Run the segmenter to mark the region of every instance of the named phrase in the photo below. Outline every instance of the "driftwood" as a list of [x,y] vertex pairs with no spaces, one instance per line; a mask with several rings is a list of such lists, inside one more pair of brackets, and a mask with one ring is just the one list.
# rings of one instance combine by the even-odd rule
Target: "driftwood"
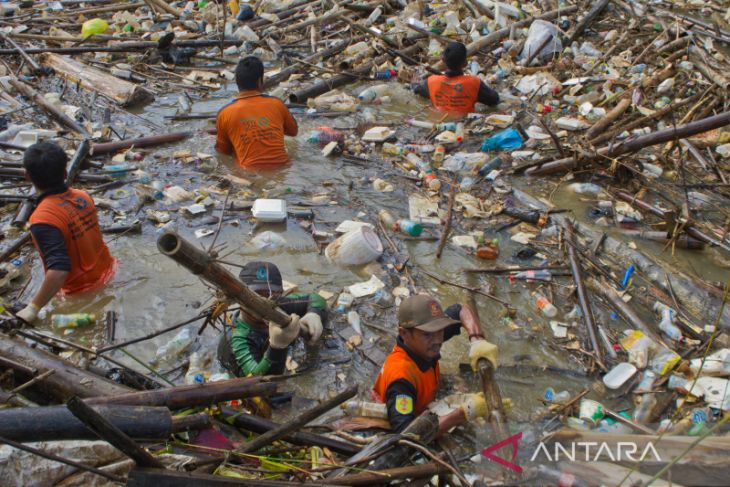
[[631,106],[631,98],[622,98],[616,106],[603,117],[600,119],[591,127],[586,132],[585,137],[589,140],[597,136],[602,133]]
[[4,334],[0,334],[0,355],[24,366],[41,370],[55,370],[54,374],[46,379],[42,386],[42,390],[59,400],[65,400],[75,395],[82,397],[103,396],[112,396],[127,393],[131,389],[81,369],[69,362],[53,354],[37,348],[31,348],[21,341]]
[[[352,41],[349,40],[340,42],[330,48],[319,51],[304,58],[303,61],[307,63],[313,63],[319,60],[333,56],[344,50],[352,42],[357,42],[359,38]],[[296,64],[280,70],[280,71],[265,79],[264,85],[264,89],[270,88],[287,79],[293,74],[301,70],[301,66]]]
[[252,377],[248,378],[238,378],[208,383],[178,386],[146,391],[135,392],[99,397],[92,397],[85,400],[87,404],[100,405],[157,406],[165,406],[170,409],[178,409],[192,407],[213,405],[222,402],[250,397],[267,396],[276,393],[277,383],[269,382],[267,377]]
[[[46,407],[34,407],[0,409],[0,436],[21,442],[87,439],[95,439],[95,435],[90,431],[64,406],[50,406]],[[94,409],[131,437],[142,439],[157,440],[166,439],[173,431],[171,413],[166,407],[119,406],[95,405]]]
[[530,176],[540,176],[565,172],[579,168],[603,158],[613,158],[627,153],[634,152],[649,146],[660,144],[676,139],[680,139],[712,130],[727,125],[730,121],[730,110],[714,116],[676,127],[669,128],[620,142],[616,144],[603,147],[599,149],[593,154],[581,158],[571,157],[546,163],[529,169],[525,173]]
[[70,412],[97,435],[99,438],[108,442],[134,460],[137,465],[145,467],[164,468],[163,464],[138,445],[128,436],[121,430],[77,397],[73,397],[67,403],[67,407]]
[[210,255],[174,232],[166,232],[158,238],[157,245],[160,252],[174,260],[198,276],[214,285],[230,298],[237,301],[250,312],[256,316],[282,326],[289,325],[290,317],[275,306],[275,304],[252,291],[223,266],[215,261]]
[[194,132],[187,131],[131,139],[126,139],[117,141],[102,143],[93,143],[90,152],[93,155],[98,155],[116,152],[122,150],[134,147],[138,148],[155,146],[178,141],[183,140],[193,135]]
[[239,487],[243,485],[250,487],[291,487],[295,485],[299,487],[336,487],[337,484],[331,484],[319,482],[292,482],[285,480],[261,480],[253,478],[244,480],[237,478],[189,472],[182,472],[152,468],[135,468],[130,472],[126,487]]
[[568,219],[565,223],[566,234],[567,254],[576,288],[579,303],[582,313],[582,319],[585,324],[596,364],[605,371],[607,371],[603,358],[603,354],[600,343],[598,340],[598,330],[593,315],[588,295],[585,290],[581,267],[579,258],[575,250],[576,243],[572,225]]
[[44,65],[54,69],[57,74],[74,83],[78,83],[84,88],[98,93],[105,97],[109,98],[118,104],[124,106],[131,106],[149,102],[154,99],[154,95],[143,87],[125,80],[118,78],[96,68],[87,65],[69,57],[51,53],[45,53],[40,56],[40,60]]
[[439,242],[436,254],[436,258],[440,259],[443,250],[450,232],[454,204],[455,200],[456,190],[458,184],[456,178],[453,178],[451,185],[451,189],[449,195],[447,213],[444,221],[444,225],[439,240]]
[[[122,42],[111,45],[94,45],[70,47],[53,47],[33,48],[25,49],[25,53],[32,54],[54,53],[63,54],[79,54],[93,52],[126,52],[141,51],[156,48],[160,45],[156,42],[148,41],[132,41],[128,42]],[[173,43],[172,46],[179,47],[188,47],[199,48],[218,46],[220,45],[220,40],[216,40],[198,39],[199,40],[183,40]],[[18,49],[0,49],[0,56],[5,55],[20,55]],[[223,43],[227,46],[233,45],[238,46],[246,41],[227,39]]]
[[87,138],[91,136],[86,129],[71,118],[58,108],[50,103],[40,94],[33,88],[25,83],[11,77],[7,82],[21,94],[41,108],[60,123],[70,129]]
[[[338,453],[346,455],[353,455],[360,451],[360,446],[354,445],[340,440],[317,434],[299,431],[293,431],[281,439],[296,445],[309,446],[313,445],[327,448]],[[221,416],[225,421],[230,423],[239,428],[259,434],[281,427],[281,425],[261,417],[244,413],[227,407],[223,407]]]
[[569,39],[568,44],[572,43],[575,39],[583,33],[583,32],[592,22],[606,7],[611,0],[596,0],[589,11],[581,19],[577,24]]
[[237,451],[243,453],[249,453],[257,451],[272,442],[285,437],[292,432],[297,430],[318,417],[347,400],[355,396],[358,390],[358,386],[353,386],[331,398],[299,415],[288,422],[276,428],[270,430],[240,447]]
[[[656,231],[642,230],[638,231],[630,230],[624,230],[620,234],[630,237],[635,237],[646,240],[650,240],[665,243],[672,241],[668,236],[666,231]],[[677,247],[692,250],[702,250],[705,246],[705,242],[687,235],[683,234],[676,237],[673,242]]]

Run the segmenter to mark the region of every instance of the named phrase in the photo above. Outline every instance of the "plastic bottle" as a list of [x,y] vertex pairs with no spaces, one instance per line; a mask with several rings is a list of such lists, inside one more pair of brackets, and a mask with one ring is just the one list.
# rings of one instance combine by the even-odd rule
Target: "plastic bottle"
[[380,80],[387,80],[393,78],[397,76],[397,71],[391,69],[389,70],[378,71],[374,74],[374,78]]
[[662,318],[659,324],[660,330],[666,334],[671,340],[679,341],[683,339],[682,331],[673,323],[674,319],[674,310],[663,303],[657,301],[654,305],[654,310],[662,314]]
[[55,330],[69,330],[91,325],[95,324],[96,318],[94,314],[82,313],[75,313],[71,314],[56,314],[52,316],[52,325]]
[[351,306],[354,300],[354,296],[346,292],[342,292],[338,297],[336,304],[336,311],[342,313]]
[[189,367],[184,380],[186,384],[200,384],[205,382],[205,379],[202,366],[202,358],[201,354],[197,352],[193,352],[189,358]]
[[657,402],[655,394],[643,394],[640,402],[634,412],[634,421],[639,424],[647,424],[650,419],[652,410]]
[[406,144],[405,147],[407,151],[414,152],[420,154],[426,154],[435,152],[436,148],[433,144]]
[[635,390],[637,392],[651,392],[655,381],[657,376],[655,372],[647,369],[643,373],[642,378]]
[[378,213],[378,217],[380,221],[386,229],[394,230],[396,226],[397,221],[393,215],[387,210],[383,209]]
[[690,361],[690,371],[695,375],[705,376],[724,377],[730,375],[730,348],[724,348],[704,358],[704,364],[702,358],[694,359]]
[[443,160],[445,156],[445,149],[443,145],[439,144],[440,145],[437,145],[434,152],[432,156],[432,160],[437,163],[441,163]]
[[464,124],[460,122],[458,123],[457,123],[455,128],[456,140],[459,143],[463,142],[464,138],[465,131]]
[[376,22],[378,18],[382,15],[383,11],[381,7],[378,7],[374,10],[373,10],[366,20],[366,25],[369,26]]
[[535,270],[530,270],[518,272],[509,276],[510,281],[518,280],[539,281],[552,281],[552,275],[549,270],[541,269],[537,269]]
[[423,177],[423,183],[425,187],[431,191],[439,191],[441,188],[441,182],[438,178],[433,172],[429,170],[430,171],[426,171]]
[[378,98],[383,97],[387,95],[391,89],[391,86],[387,84],[382,84],[369,87],[363,91],[358,95],[358,101],[365,103],[370,103]]
[[191,328],[187,327],[180,330],[174,338],[159,348],[158,348],[154,362],[165,361],[173,359],[186,350],[193,343],[193,333]]
[[345,56],[351,57],[356,55],[368,49],[369,47],[368,42],[362,41],[355,44],[348,46],[344,51]]
[[496,169],[491,171],[486,175],[484,179],[488,182],[492,182],[496,180],[499,175],[501,174],[501,170]]
[[624,333],[625,336],[620,340],[621,346],[629,353],[629,362],[634,365],[639,369],[644,369],[647,365],[650,350],[654,350],[657,346],[652,340],[639,330],[626,330]]
[[535,295],[536,301],[536,305],[543,313],[546,317],[552,318],[556,316],[558,312],[557,308],[544,296],[542,294],[536,293]]
[[499,247],[490,243],[483,246],[479,246],[476,251],[476,256],[481,259],[486,260],[494,260],[498,258],[499,254]]
[[483,177],[492,171],[501,168],[504,160],[499,156],[493,158],[484,164],[478,171],[479,177]]
[[571,395],[568,391],[564,390],[558,393],[557,394],[553,388],[547,388],[544,394],[544,399],[547,401],[561,403],[566,402],[571,399]]
[[443,122],[445,123],[440,123],[436,125],[436,129],[439,131],[451,131],[455,132],[457,129],[457,123],[453,122]]
[[421,121],[413,119],[409,119],[405,121],[408,124],[415,127],[428,129],[430,130],[434,129],[435,125],[433,123],[429,122]]
[[412,220],[400,219],[395,224],[397,230],[405,234],[416,237],[420,236],[423,230],[423,226],[419,223]]
[[358,400],[349,400],[340,406],[346,413],[349,416],[358,417],[356,416],[386,419],[387,417],[387,408],[385,403],[377,403]]
[[398,155],[402,155],[407,151],[402,145],[394,144],[389,142],[385,142],[382,147],[382,151],[387,154],[396,156]]
[[411,152],[406,155],[406,159],[413,167],[423,171],[430,168],[429,164],[421,158],[416,154]]
[[591,195],[597,195],[603,191],[600,186],[592,183],[572,183],[567,187],[572,191],[578,194]]

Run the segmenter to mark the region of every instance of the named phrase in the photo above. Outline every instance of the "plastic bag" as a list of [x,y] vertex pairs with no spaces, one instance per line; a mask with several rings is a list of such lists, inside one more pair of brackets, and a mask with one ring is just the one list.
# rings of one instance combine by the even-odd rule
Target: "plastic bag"
[[541,20],[535,20],[531,25],[528,31],[527,38],[521,54],[521,58],[525,59],[529,57],[544,43],[548,35],[552,38],[539,53],[535,58],[538,62],[545,62],[551,58],[554,53],[558,53],[562,51],[562,44],[558,36],[558,30],[556,26],[548,22]]
[[499,150],[515,150],[521,148],[524,142],[518,130],[513,128],[509,128],[504,130],[485,140],[481,147],[481,151],[483,152]]
[[83,38],[87,38],[92,36],[104,33],[109,27],[109,24],[104,20],[99,18],[95,18],[87,21],[83,23],[81,31]]

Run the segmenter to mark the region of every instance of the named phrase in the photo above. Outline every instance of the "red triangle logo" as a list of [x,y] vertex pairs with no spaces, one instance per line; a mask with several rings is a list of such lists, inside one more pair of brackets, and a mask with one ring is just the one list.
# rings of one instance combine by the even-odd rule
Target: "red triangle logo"
[[[518,442],[522,437],[523,433],[520,432],[488,447],[481,451],[481,455],[488,459],[497,463],[518,473],[523,473],[523,468],[518,465],[513,463],[517,456],[518,450]],[[512,447],[512,457],[510,461],[508,461],[492,453],[500,449],[510,443]]]

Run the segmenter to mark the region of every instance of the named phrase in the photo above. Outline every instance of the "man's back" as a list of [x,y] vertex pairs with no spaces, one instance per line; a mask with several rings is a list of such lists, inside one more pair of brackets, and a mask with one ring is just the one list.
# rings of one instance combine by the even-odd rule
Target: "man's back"
[[298,130],[296,122],[285,105],[279,99],[261,94],[257,91],[252,90],[241,92],[235,101],[221,109],[217,118],[217,136],[216,149],[227,154],[235,154],[238,165],[244,167],[257,165],[280,164],[288,162],[288,157],[284,144],[284,135],[295,136]]

